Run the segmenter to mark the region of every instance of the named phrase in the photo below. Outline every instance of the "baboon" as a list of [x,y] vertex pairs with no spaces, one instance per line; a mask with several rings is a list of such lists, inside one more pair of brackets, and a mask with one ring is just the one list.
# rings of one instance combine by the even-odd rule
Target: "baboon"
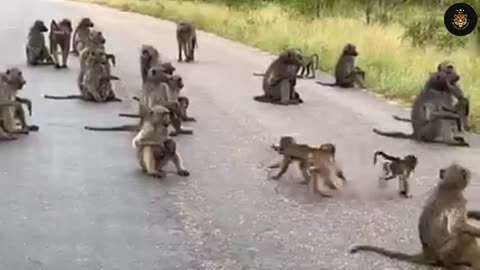
[[194,50],[196,48],[198,48],[198,44],[196,34],[196,30],[192,23],[188,22],[180,22],[177,24],[176,35],[178,46],[178,61],[181,62],[183,61],[182,56],[182,50],[187,62],[195,61]]
[[480,237],[480,229],[472,225],[467,223],[466,208],[467,201],[463,194],[464,189],[468,186],[471,176],[470,171],[462,166],[457,164],[452,164],[449,166],[439,170],[439,176],[440,180],[434,191],[426,203],[419,218],[419,222],[418,226],[419,236],[422,246],[422,251],[416,254],[410,255],[399,252],[387,250],[383,248],[367,245],[358,245],[351,248],[349,253],[354,253],[360,251],[367,251],[374,252],[395,259],[421,265],[425,265],[455,269],[460,266],[470,266],[474,269],[480,269],[480,249],[477,243],[476,238]]
[[177,169],[177,174],[181,176],[188,176],[191,174],[183,166],[181,157],[177,150],[175,141],[168,136],[168,127],[170,124],[170,113],[167,108],[157,105],[147,110],[149,110],[147,114],[140,130],[132,141],[132,146],[137,150],[137,158],[142,170],[148,175],[160,178],[165,177],[165,172],[161,169],[171,160]]
[[118,77],[110,75],[106,67],[108,63],[107,55],[100,49],[95,50],[90,50],[85,64],[85,73],[80,87],[81,91],[80,95],[55,96],[51,95],[44,95],[45,98],[50,99],[58,99],[62,100],[69,99],[80,99],[86,101],[92,101],[101,103],[110,102],[121,102],[122,100],[116,97],[111,84],[111,80],[118,80]]
[[[412,106],[411,114],[413,133],[407,134],[400,132],[385,132],[373,128],[373,132],[383,136],[398,138],[403,138],[432,143],[437,143],[441,142],[453,146],[464,146],[468,147],[469,145],[461,135],[454,135],[454,129],[452,126],[452,121],[458,121],[459,117],[456,113],[445,111],[444,108],[451,108],[453,102],[453,98],[451,92],[451,86],[444,72],[436,72],[431,74],[427,82],[424,87],[417,96]],[[437,140],[441,137],[441,141]]]
[[166,74],[173,75],[173,73],[174,73],[176,69],[172,64],[171,62],[165,62],[159,65],[163,68],[163,69]]
[[42,64],[40,65],[52,65],[54,64],[53,60],[50,55],[46,46],[45,41],[44,33],[48,32],[48,28],[45,26],[44,22],[40,20],[36,20],[30,30],[27,38],[26,51],[27,64],[31,66]]
[[299,74],[297,74],[301,77],[311,78],[315,78],[315,70],[318,69],[319,65],[319,58],[318,54],[315,53],[308,56],[304,56],[303,59],[303,63],[299,70]]
[[[56,68],[67,68],[67,63],[70,50],[70,44],[71,34],[73,30],[70,19],[63,19],[57,24],[55,20],[52,20],[50,26],[50,32],[49,36],[50,46],[50,53],[54,59]],[[62,54],[62,64],[59,63],[58,58],[58,48],[59,46]]]
[[79,55],[79,54],[85,47],[87,42],[88,42],[90,31],[90,29],[94,27],[94,23],[92,22],[90,18],[86,17],[82,18],[76,27],[74,32],[73,35],[73,40],[72,53]]
[[256,76],[263,76],[262,89],[263,87],[264,94],[260,96],[255,96],[252,98],[256,101],[276,104],[285,105],[304,103],[303,101],[295,90],[296,78],[296,74],[298,70],[302,65],[303,61],[303,56],[298,50],[288,49],[281,53],[270,65],[264,74],[253,73]]
[[317,83],[326,86],[337,86],[347,88],[351,88],[357,86],[361,88],[365,88],[364,82],[365,78],[365,71],[355,65],[355,58],[359,55],[355,45],[351,43],[347,43],[344,47],[335,68],[335,83],[325,83],[317,81]]
[[[293,162],[298,162],[299,168],[302,173],[304,179],[301,184],[309,185],[309,190],[313,193],[318,192],[325,196],[329,196],[328,193],[320,191],[318,187],[318,176],[322,177],[324,183],[330,188],[337,189],[336,185],[332,181],[332,177],[330,174],[333,168],[335,171],[335,176],[341,179],[344,183],[347,181],[341,169],[336,166],[335,159],[335,146],[332,144],[324,144],[317,148],[304,144],[297,144],[295,139],[290,136],[282,136],[280,139],[280,143],[278,146],[272,145],[273,149],[283,156],[283,158],[281,162],[270,165],[269,168],[281,168],[277,175],[273,176],[272,179],[277,180],[288,170],[289,165]],[[331,159],[332,163],[327,163],[331,161],[326,159],[327,157]]]
[[181,120],[187,122],[196,122],[196,118],[189,116],[188,117],[187,110],[188,108],[190,103],[189,99],[185,96],[179,96],[178,99],[179,104],[180,116]]
[[399,193],[401,197],[408,198],[412,197],[409,190],[409,183],[408,181],[411,174],[415,169],[417,164],[417,159],[415,155],[407,155],[403,158],[395,157],[387,154],[382,151],[376,151],[374,154],[374,166],[376,163],[378,155],[382,156],[385,160],[382,165],[382,175],[378,178],[380,186],[384,185],[386,180],[387,181],[398,177],[399,189]]
[[154,46],[146,44],[141,45],[140,64],[140,69],[142,78],[142,82],[144,82],[147,76],[147,74],[150,68],[157,65],[161,63],[160,55],[158,51]]
[[[25,113],[21,104],[26,104],[31,116],[31,101],[26,98],[17,97],[17,91],[22,89],[26,82],[21,71],[17,68],[11,68],[0,74],[0,139],[7,140],[11,140],[16,139],[15,134],[27,134],[31,131],[38,131],[40,127],[33,125],[27,125],[25,117]],[[21,128],[17,129],[17,120],[20,122]]]

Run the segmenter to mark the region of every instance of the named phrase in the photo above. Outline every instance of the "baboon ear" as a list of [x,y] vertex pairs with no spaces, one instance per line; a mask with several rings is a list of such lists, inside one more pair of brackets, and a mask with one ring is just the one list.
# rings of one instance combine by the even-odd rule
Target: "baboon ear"
[[462,169],[461,172],[463,179],[467,179],[469,175],[469,173],[466,169]]
[[6,71],[6,75],[10,75],[11,71],[12,70],[8,69]]

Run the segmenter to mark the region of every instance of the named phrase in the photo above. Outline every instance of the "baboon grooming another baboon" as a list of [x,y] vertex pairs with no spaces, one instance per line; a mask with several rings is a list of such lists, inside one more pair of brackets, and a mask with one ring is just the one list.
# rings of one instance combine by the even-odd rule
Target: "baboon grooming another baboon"
[[[68,58],[70,51],[70,44],[71,34],[73,30],[70,19],[63,19],[57,24],[55,20],[52,20],[50,26],[50,32],[49,36],[50,46],[50,53],[54,59],[56,68],[67,68],[67,64]],[[62,64],[59,63],[58,58],[58,48],[59,46],[62,54]]]
[[80,52],[84,49],[89,38],[90,30],[94,25],[90,18],[86,17],[82,18],[76,27],[74,32],[73,35],[73,40],[72,53],[79,55]]
[[30,29],[27,40],[26,49],[27,65],[36,65],[41,64],[46,65],[50,65],[54,64],[50,54],[49,53],[45,43],[45,38],[43,33],[48,32],[48,28],[45,26],[44,22],[40,20],[36,20],[33,25]]
[[165,172],[161,169],[170,161],[173,162],[177,170],[177,174],[181,176],[189,176],[190,174],[183,166],[181,157],[177,150],[175,141],[168,136],[168,127],[170,124],[170,112],[165,107],[157,105],[149,108],[147,114],[140,130],[132,141],[132,146],[136,149],[138,161],[143,171],[148,175],[161,178],[165,176]]
[[317,83],[326,86],[337,86],[347,88],[351,88],[357,86],[361,88],[365,88],[364,84],[365,76],[365,71],[355,65],[355,58],[359,55],[355,45],[351,43],[347,43],[344,47],[335,68],[335,83],[325,83],[317,81]]
[[472,225],[467,223],[466,208],[467,201],[463,194],[464,189],[468,186],[470,180],[471,174],[469,170],[457,164],[453,164],[439,171],[440,180],[433,193],[427,201],[419,218],[419,222],[418,226],[419,236],[422,246],[422,251],[416,254],[410,255],[399,252],[387,250],[383,248],[367,245],[358,245],[351,248],[349,252],[367,251],[374,252],[392,258],[416,264],[443,267],[450,269],[455,269],[460,266],[470,266],[474,269],[480,269],[480,248],[477,243],[477,238],[480,237],[480,229]]
[[390,180],[398,176],[399,189],[399,193],[402,197],[407,198],[412,197],[409,190],[409,183],[408,181],[411,174],[415,169],[417,164],[417,160],[416,156],[412,155],[408,155],[403,158],[395,157],[387,154],[382,151],[376,151],[374,154],[374,166],[376,163],[378,155],[382,156],[385,160],[382,164],[382,175],[378,178],[380,186],[384,185],[386,181]]
[[314,53],[313,54],[305,56],[304,54],[303,59],[303,63],[299,70],[298,75],[298,76],[308,78],[315,78],[315,70],[318,69],[319,65],[319,58],[318,54]]
[[378,134],[384,136],[398,138],[404,138],[431,143],[440,141],[448,145],[457,146],[470,146],[463,137],[454,133],[452,121],[458,121],[459,115],[455,113],[447,111],[444,108],[450,109],[453,104],[453,97],[451,93],[451,85],[447,79],[447,75],[443,72],[436,72],[431,74],[427,82],[424,87],[417,96],[412,106],[411,116],[412,122],[413,133],[407,134],[400,132],[386,132],[375,129],[372,130]]
[[180,22],[177,24],[176,35],[178,46],[178,61],[181,62],[183,61],[182,56],[182,50],[186,58],[186,62],[190,62],[195,60],[194,51],[195,48],[198,48],[198,46],[196,34],[196,30],[192,23],[188,22]]
[[263,76],[262,87],[264,94],[260,96],[255,96],[252,98],[256,101],[284,105],[296,104],[303,103],[303,101],[295,90],[296,80],[296,73],[303,63],[303,56],[298,50],[288,49],[281,53],[270,65],[264,74],[253,73],[256,76]]
[[[40,127],[33,125],[27,125],[25,117],[25,113],[21,104],[26,104],[31,116],[31,101],[26,98],[17,97],[17,91],[23,88],[26,83],[21,72],[18,68],[11,68],[0,74],[0,139],[7,140],[11,140],[16,139],[15,134],[27,134],[31,131],[38,131]],[[21,128],[17,129],[17,120],[20,122]]]

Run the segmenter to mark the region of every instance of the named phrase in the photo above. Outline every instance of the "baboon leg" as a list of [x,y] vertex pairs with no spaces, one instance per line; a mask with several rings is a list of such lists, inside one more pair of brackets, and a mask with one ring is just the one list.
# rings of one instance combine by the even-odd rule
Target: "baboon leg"
[[442,120],[441,127],[441,133],[442,141],[446,144],[452,146],[456,146],[469,147],[469,145],[462,136],[455,136],[453,130],[450,120]]
[[142,117],[138,114],[121,113],[120,114],[119,112],[118,116],[123,117],[135,118],[139,118]]
[[329,176],[324,173],[314,172],[312,175],[311,182],[310,180],[312,187],[311,185],[310,189],[314,188],[314,191],[310,190],[311,195],[313,193],[311,192],[317,193],[324,197],[331,197],[334,195],[324,189],[320,189],[319,186],[319,182],[320,184],[318,177],[320,177],[322,182],[322,185],[324,188],[326,183],[328,187],[329,186],[334,186]]
[[183,165],[183,162],[179,154],[177,153],[176,153],[172,156],[171,160],[174,164],[177,170],[177,174],[181,176],[188,176],[190,175],[189,171],[186,170]]
[[[269,169],[273,169],[280,168],[280,167],[282,163],[283,162],[277,162],[275,163],[274,163],[268,166]],[[480,218],[480,215],[479,216]]]
[[133,131],[137,132],[139,130],[139,126],[137,125],[119,125],[121,126],[105,127],[95,127],[87,126],[83,127],[87,130],[98,131]]
[[44,95],[44,98],[49,99],[64,100],[69,99],[73,99],[88,100],[81,95],[72,95],[60,96],[48,95]]
[[182,128],[180,119],[177,114],[172,112],[171,117],[171,123],[174,129],[174,131],[170,133],[170,136],[175,136],[179,134],[193,134],[193,130],[187,129]]
[[182,57],[182,53],[183,47],[182,43],[180,39],[177,40],[178,46],[178,59],[176,59],[180,62],[184,61],[183,60]]
[[309,78],[315,78],[315,70],[313,66],[313,65],[314,64],[310,65],[306,76]]
[[17,138],[15,134],[12,134],[8,132],[7,131],[5,128],[4,121],[2,120],[0,120],[0,140],[7,141],[12,140],[16,140]]
[[300,161],[298,165],[303,177],[303,180],[299,183],[305,185],[307,185],[310,181],[311,183],[311,176],[309,172],[307,163],[304,161]]
[[23,131],[27,132],[30,131],[30,127],[27,125],[26,121],[25,112],[23,108],[21,103],[17,103],[19,104],[15,107],[15,117],[19,120]]
[[412,196],[409,191],[409,187],[408,176],[405,176],[404,174],[400,174],[398,180],[399,178],[399,193],[402,197],[407,198],[411,198]]
[[183,47],[183,51],[186,61],[186,62],[190,62],[190,60],[191,62],[189,53],[190,47],[189,49],[190,45],[190,42],[186,41],[188,42],[184,42]]
[[64,48],[62,48],[62,66],[63,68],[67,68],[68,59],[69,55],[68,47]]
[[286,157],[284,157],[281,163],[281,168],[279,172],[275,176],[271,177],[272,179],[277,180],[286,172],[288,168],[292,161],[290,158]]
[[296,104],[300,103],[298,101],[298,99],[291,99],[291,91],[293,90],[289,81],[287,80],[282,80],[279,85],[280,95],[280,102],[277,104],[285,105]]
[[[480,269],[480,248],[477,243],[472,243],[469,248],[464,248],[465,252],[462,255],[460,259],[458,264],[464,264],[465,262],[471,265],[471,269],[478,270]],[[452,267],[447,269],[466,269],[459,266],[457,264],[456,268]]]
[[156,164],[156,160],[155,160],[152,147],[148,146],[146,146],[142,151],[142,158],[144,162],[145,166],[145,170],[148,175],[151,176],[159,178],[163,178],[165,176],[165,172],[161,171],[158,170]]
[[311,173],[311,177],[309,182],[307,183],[308,185],[307,187],[309,194],[313,195],[317,193],[318,189],[318,177],[317,173]]
[[366,88],[364,83],[364,79],[362,79],[362,78],[359,74],[355,74],[355,84],[359,87],[363,89],[365,89]]
[[55,62],[51,55],[46,47],[44,47],[41,52],[41,57],[42,61],[44,61],[47,65],[50,64],[55,64],[58,62]]

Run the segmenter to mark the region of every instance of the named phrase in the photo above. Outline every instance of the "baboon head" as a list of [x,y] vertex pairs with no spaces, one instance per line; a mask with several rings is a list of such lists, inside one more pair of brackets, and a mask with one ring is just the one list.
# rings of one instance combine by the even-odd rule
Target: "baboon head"
[[147,74],[146,81],[151,81],[149,82],[157,83],[168,82],[168,81],[170,78],[170,76],[163,71],[163,67],[162,67],[159,65],[155,66],[154,66],[149,69]]
[[296,140],[291,136],[283,136],[280,138],[279,147],[279,151],[283,151],[285,147],[287,147],[289,145],[296,144]]
[[87,51],[86,63],[89,64],[108,64],[108,60],[106,54],[103,50],[97,49],[91,49]]
[[456,71],[456,70],[453,64],[447,61],[444,61],[437,66],[437,71],[439,72],[443,72],[446,74],[447,78],[448,81],[452,84],[453,84],[459,81],[460,77]]
[[471,177],[471,172],[467,169],[460,165],[454,163],[449,166],[445,168],[439,169],[439,175],[440,181],[438,187],[439,190],[455,191],[460,192],[465,189],[468,185]]
[[412,155],[408,155],[404,157],[404,160],[409,167],[412,171],[414,170],[416,166],[418,161],[416,157],[417,156]]
[[41,32],[48,32],[48,28],[47,28],[42,20],[36,20],[30,30],[32,31]]
[[21,90],[26,83],[26,82],[21,71],[17,68],[11,68],[6,70],[6,72],[2,74],[1,79],[10,86],[17,90]]
[[342,53],[344,55],[346,55],[355,56],[355,57],[359,55],[355,45],[351,43],[347,43],[344,47]]
[[170,63],[172,62],[166,62],[161,64],[161,65],[164,69],[164,72],[170,75],[173,75],[173,72],[177,69]]
[[72,24],[70,20],[66,18],[65,18],[61,20],[58,25],[59,25],[59,28],[63,31],[67,32],[71,32],[73,31]]
[[437,72],[432,73],[427,81],[427,83],[426,87],[432,89],[434,89],[440,91],[444,91],[449,92],[451,89],[451,85],[449,81],[445,72],[441,72],[437,71]]
[[101,44],[105,44],[106,40],[103,35],[101,31],[92,30],[89,35],[90,40],[95,44],[99,45]]
[[319,150],[325,152],[332,154],[332,156],[335,156],[336,150],[336,148],[334,144],[330,143],[326,143],[321,145],[320,144]]
[[159,126],[163,125],[164,127],[168,127],[171,123],[170,115],[170,111],[166,108],[160,105],[155,105],[149,111],[147,116],[154,126],[161,125]]
[[83,17],[79,23],[79,27],[87,28],[94,27],[94,23],[92,22],[90,18],[86,17],[84,19]]
[[154,59],[158,59],[159,55],[158,50],[151,45],[149,45],[145,44],[141,46],[141,58],[147,61],[150,61]]
[[284,51],[279,55],[279,59],[285,64],[288,65],[301,66],[303,63],[303,55],[298,51],[294,49],[288,49]]
[[176,90],[179,91],[182,89],[183,89],[184,86],[182,77],[179,75],[174,75],[169,78],[169,85]]
[[189,99],[185,97],[181,96],[183,97],[178,97],[178,101],[181,106],[181,107],[185,108],[185,109],[189,107]]

